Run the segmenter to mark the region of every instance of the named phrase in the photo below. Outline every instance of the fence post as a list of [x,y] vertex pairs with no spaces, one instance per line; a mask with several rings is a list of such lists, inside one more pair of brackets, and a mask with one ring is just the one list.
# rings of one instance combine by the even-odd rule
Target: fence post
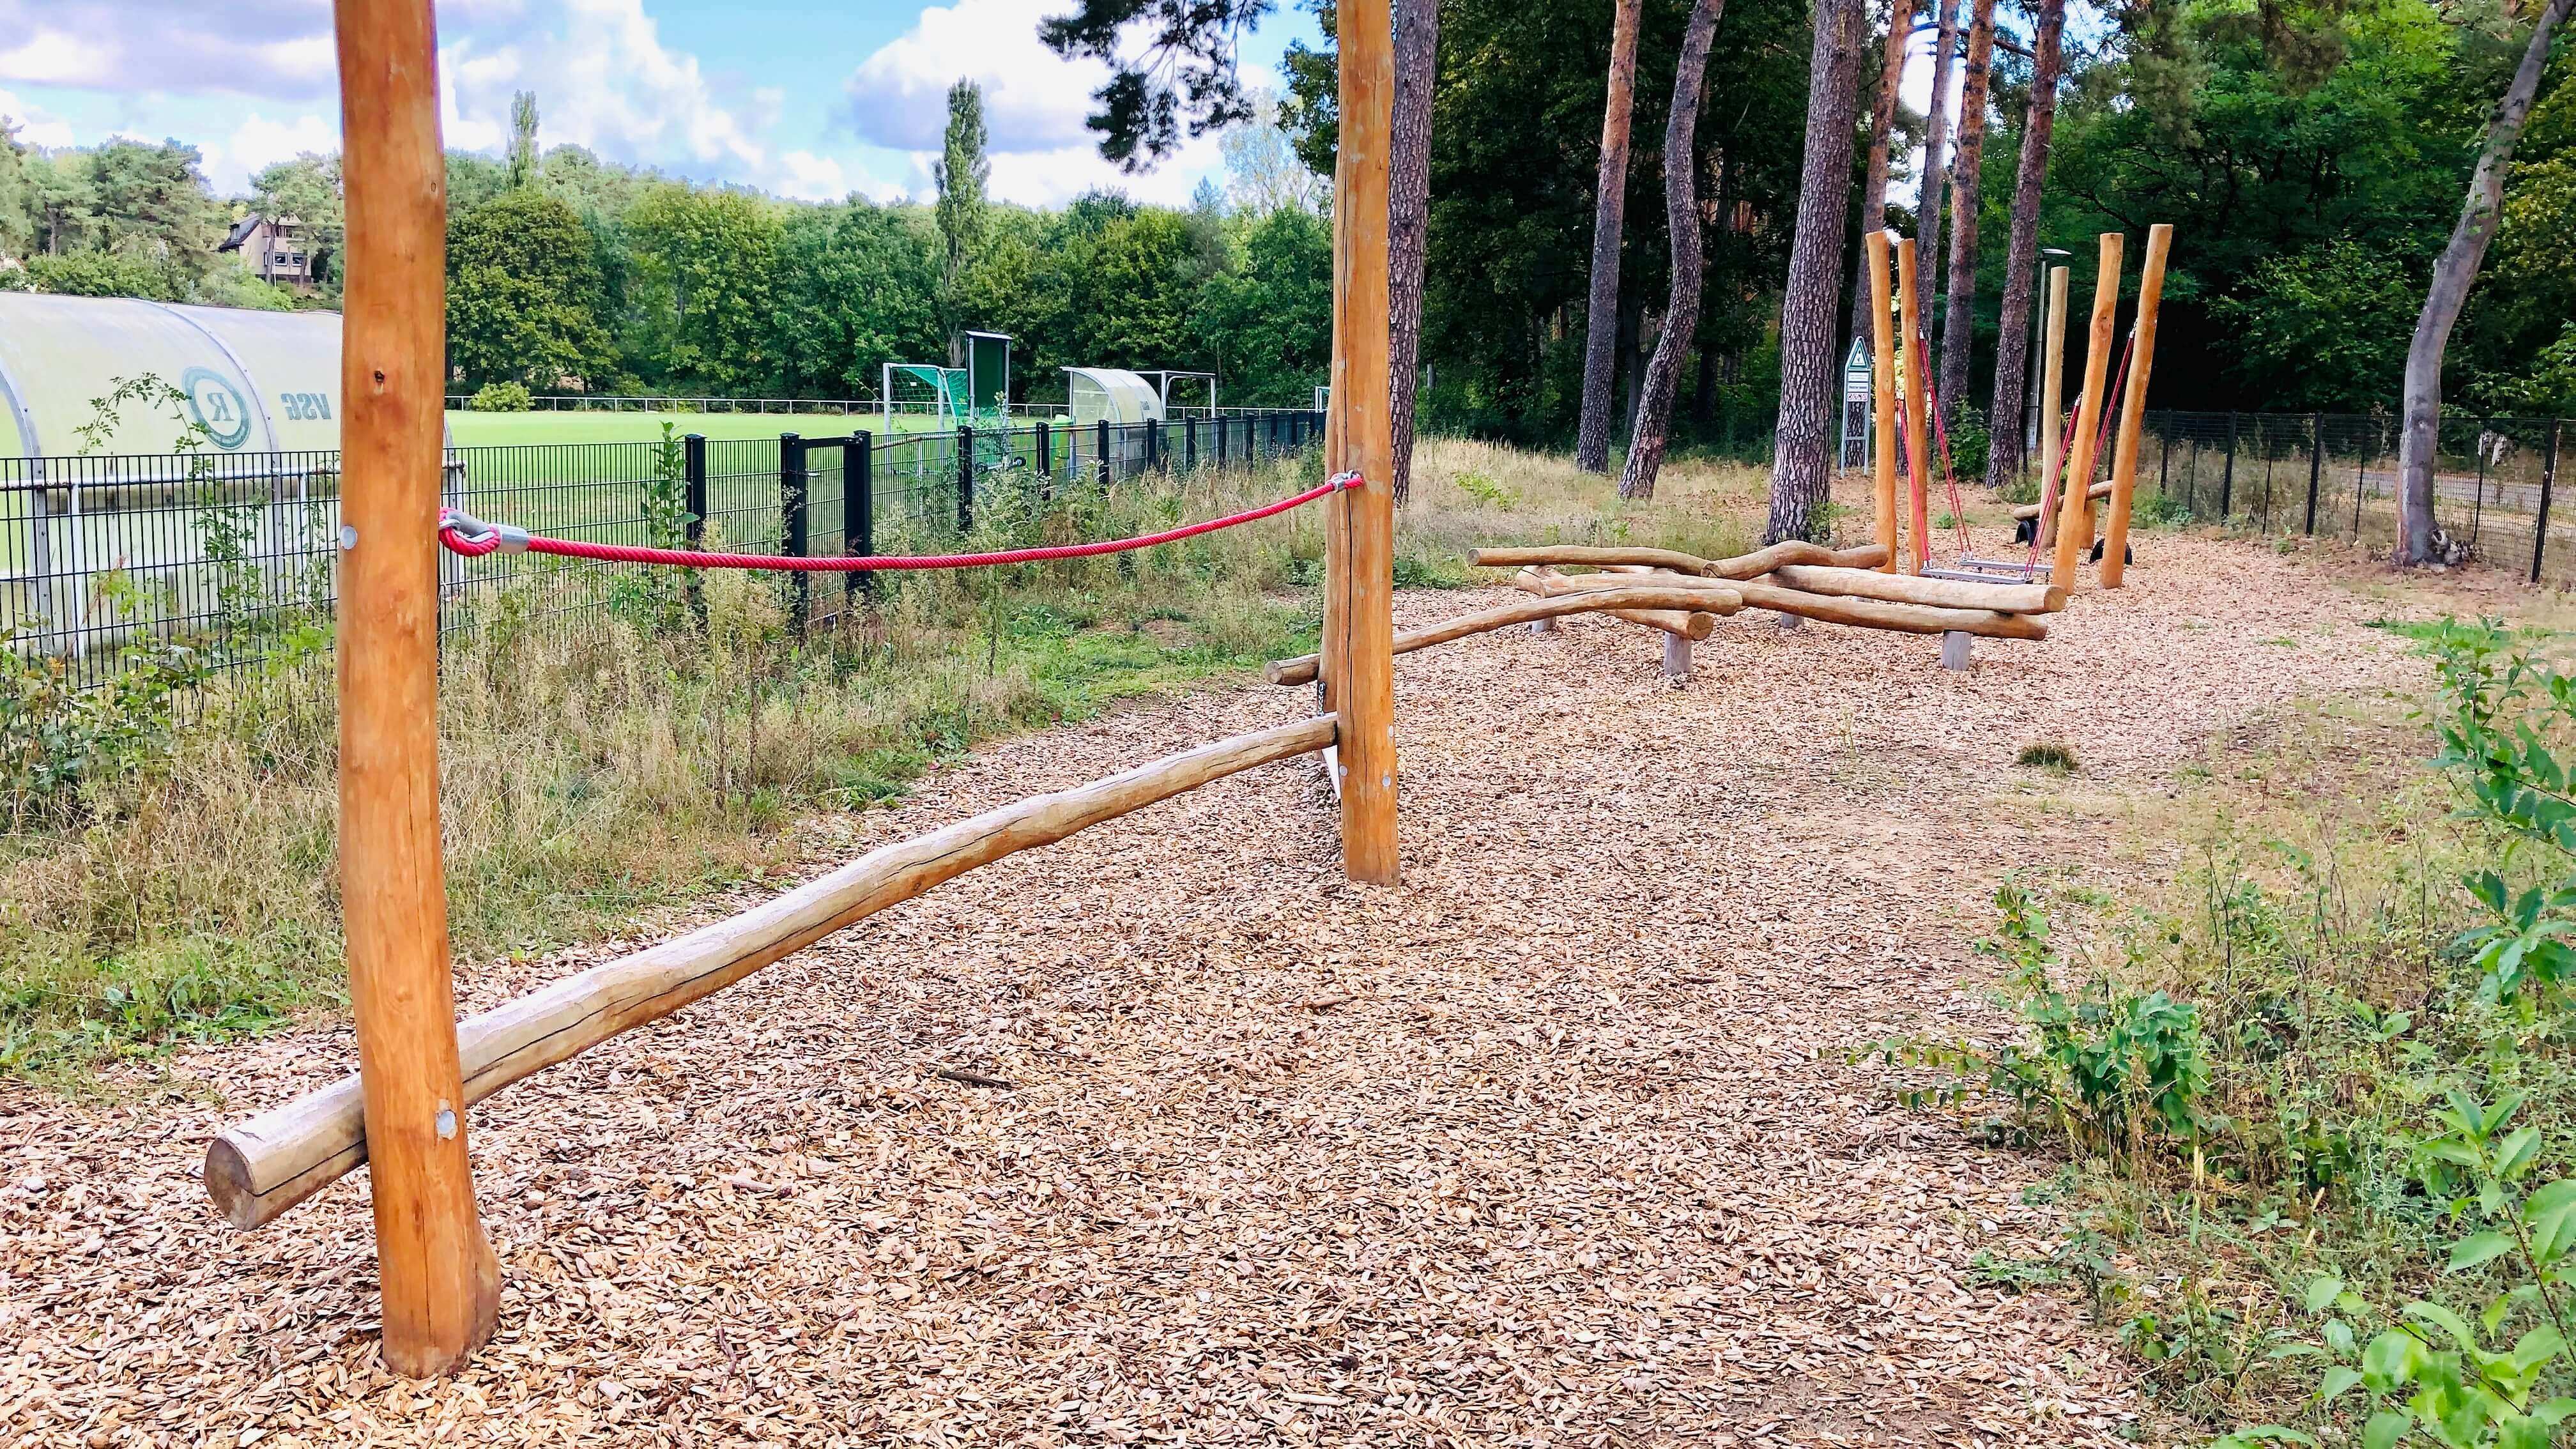
[[2223,528],[2232,512],[2232,482],[2238,444],[2240,415],[2231,411],[2228,415],[2228,437],[2222,475],[2222,487],[2218,522]]
[[[810,523],[806,445],[797,433],[780,434],[781,473],[782,553],[788,557],[807,557],[810,551],[808,532]],[[800,638],[805,631],[810,605],[810,575],[799,570],[789,574],[792,626]]]
[[1111,424],[1105,416],[1097,423],[1098,455],[1097,467],[1099,485],[1105,489],[1112,483],[1114,477],[1111,459],[1112,433]]
[[1035,424],[1033,451],[1039,483],[1039,492],[1042,499],[1051,498],[1052,467],[1053,463],[1051,430],[1047,422],[1041,420]]
[[[855,431],[845,451],[844,526],[844,553],[855,556],[873,555],[873,439],[870,431]],[[876,594],[875,574],[855,572],[845,575],[845,609],[853,598],[861,596],[872,603]]]
[[2320,489],[2323,451],[2323,429],[2324,415],[2320,412],[2312,415],[2312,436],[2311,467],[2306,504],[2304,533],[2314,536]]
[[[683,439],[685,542],[690,549],[703,549],[708,512],[707,441],[704,435],[691,433]],[[686,587],[692,613],[702,628],[707,621],[701,570],[690,569]]]
[[1231,430],[1228,419],[1219,418],[1216,422],[1216,460],[1218,468],[1223,469],[1229,465],[1229,437]]
[[974,469],[973,465],[974,431],[971,425],[961,425],[956,431],[957,477],[957,526],[961,533],[971,531],[973,524]]
[[1197,443],[1195,417],[1184,418],[1184,430],[1183,467],[1185,471],[1194,472],[1197,466]]
[[2536,584],[2540,580],[2545,552],[2546,534],[2552,498],[2555,471],[2560,455],[2564,429],[2564,420],[2554,423],[2549,448],[2544,464],[2536,523],[2533,557],[2530,572],[2530,581]]

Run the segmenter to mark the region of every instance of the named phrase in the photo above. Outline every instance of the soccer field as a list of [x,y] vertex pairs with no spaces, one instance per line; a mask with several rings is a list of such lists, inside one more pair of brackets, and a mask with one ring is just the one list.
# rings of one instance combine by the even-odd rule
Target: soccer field
[[[676,434],[699,433],[713,440],[773,439],[788,431],[811,437],[844,436],[856,430],[882,431],[884,420],[882,413],[757,413],[558,411],[511,413],[451,411],[445,415],[454,447],[660,441],[664,422],[672,423]],[[897,430],[914,430],[934,425],[930,416],[896,416]]]

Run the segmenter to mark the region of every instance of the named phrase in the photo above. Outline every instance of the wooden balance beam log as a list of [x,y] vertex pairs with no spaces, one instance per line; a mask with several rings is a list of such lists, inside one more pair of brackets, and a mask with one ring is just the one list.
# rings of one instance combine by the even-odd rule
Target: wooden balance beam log
[[1566,565],[1596,567],[1628,566],[1670,570],[1680,574],[1723,579],[1750,579],[1788,563],[1863,568],[1878,567],[1888,560],[1887,550],[1875,544],[1837,551],[1812,543],[1789,541],[1729,559],[1711,561],[1685,553],[1665,549],[1564,545],[1482,548],[1471,551],[1470,563],[1479,567],[1510,568]]
[[[1736,613],[1746,601],[1729,586],[1701,580],[1656,584],[1629,583],[1623,580],[1598,589],[1578,589],[1556,597],[1532,599],[1458,617],[1430,627],[1396,634],[1393,652],[1399,655],[1473,635],[1539,619],[1615,609],[1668,610],[1725,615]],[[1264,669],[1264,677],[1275,686],[1311,683],[1316,676],[1318,657],[1312,654],[1270,662]]]
[[[1693,642],[1705,640],[1713,633],[1718,615],[1705,611],[1647,610],[1615,609],[1606,611],[1614,617]],[[1513,576],[1512,585],[1522,591],[1544,597],[1557,597],[1569,592],[1565,577],[1545,568],[1525,568]],[[1649,575],[1637,581],[1650,581]]]
[[[464,1021],[457,1028],[467,1104],[627,1031],[664,1017],[866,917],[1004,856],[1061,841],[1078,831],[1263,764],[1320,751],[1336,742],[1335,717],[1318,716],[1212,743],[1065,791],[1024,799],[912,839],[888,845],[737,916],[587,970]],[[203,1177],[211,1200],[233,1227],[262,1226],[366,1161],[360,1079],[353,1076],[230,1128],[209,1145]]]
[[1988,582],[1881,573],[1873,570],[1789,565],[1773,571],[1772,582],[1807,593],[2019,614],[2062,612],[2066,602],[2066,589],[2052,584]]
[[[1664,587],[1736,594],[1744,605],[1835,623],[1920,634],[1965,633],[1988,637],[2037,640],[2047,637],[2046,625],[2020,614],[1818,594],[1761,581],[1725,581],[1653,575]],[[1566,578],[1571,591],[1603,594],[1634,587],[1643,575],[1604,575]]]

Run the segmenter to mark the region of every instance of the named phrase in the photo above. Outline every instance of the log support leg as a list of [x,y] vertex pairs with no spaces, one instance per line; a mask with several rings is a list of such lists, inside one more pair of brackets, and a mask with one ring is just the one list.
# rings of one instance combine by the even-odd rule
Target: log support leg
[[1943,669],[1955,672],[1964,672],[1971,668],[1973,661],[1972,650],[1975,636],[1966,632],[1953,630],[1943,634],[1941,661]]
[[1531,621],[1527,627],[1530,633],[1536,635],[1550,634],[1559,632],[1559,624],[1556,618],[1550,617]]
[[1693,649],[1693,642],[1682,635],[1664,634],[1663,639],[1662,661],[1664,677],[1676,689],[1686,683],[1690,677]]

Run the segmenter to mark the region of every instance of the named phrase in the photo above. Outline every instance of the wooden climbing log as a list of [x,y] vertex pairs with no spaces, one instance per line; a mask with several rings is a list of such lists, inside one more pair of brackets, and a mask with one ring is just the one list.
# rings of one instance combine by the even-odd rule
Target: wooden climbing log
[[[2016,506],[2011,511],[2011,517],[2018,521],[2037,519],[2043,510],[2043,504],[2035,502]],[[2112,483],[2104,481],[2092,485],[2088,491],[2088,500],[2097,501],[2110,497],[2113,489]]]
[[1527,547],[1482,548],[1472,551],[1469,562],[1479,567],[1512,568],[1567,565],[1601,567],[1616,565],[1639,565],[1689,574],[1706,574],[1710,561],[1681,551],[1656,548],[1565,545],[1544,545]]
[[1746,605],[1828,622],[1919,634],[1966,633],[1987,637],[2036,640],[2047,638],[2046,625],[2023,615],[1976,609],[1948,608],[1864,598],[1825,596],[1772,584],[1745,582],[1733,585]]
[[[1336,742],[1335,718],[1320,716],[1222,740],[1058,793],[1032,797],[877,850],[751,910],[572,976],[458,1024],[464,1102],[474,1103],[531,1074],[649,1022],[661,1019],[868,916],[1005,856],[1053,843],[1086,828],[1259,765],[1321,750]],[[228,1222],[245,1230],[268,1222],[367,1160],[367,1141],[359,1080],[354,1076],[236,1125],[210,1144],[203,1174],[209,1195]]]
[[[1727,581],[1656,575],[1663,587],[1737,595],[1745,607],[1762,608],[1830,622],[1924,634],[1958,631],[1989,637],[2038,640],[2046,638],[2046,626],[2021,614],[1819,594],[1764,581]],[[1594,575],[1566,578],[1570,591],[1601,596],[1631,587],[1636,576]]]
[[[1613,609],[1608,611],[1613,617],[1695,642],[1705,640],[1713,633],[1717,615],[1702,611]],[[1514,587],[1542,597],[1558,596],[1566,592],[1564,576],[1542,569],[1522,569],[1511,579]]]
[[[1746,602],[1731,586],[1707,581],[1680,580],[1649,584],[1604,578],[1600,588],[1580,587],[1589,580],[1565,580],[1577,587],[1560,596],[1532,599],[1460,616],[1427,628],[1397,633],[1393,653],[1401,654],[1530,621],[1579,613],[1631,609],[1676,610],[1731,615]],[[1317,656],[1307,655],[1270,662],[1263,672],[1268,682],[1279,685],[1309,684],[1316,676]]]
[[1807,593],[1867,598],[1950,608],[1979,609],[2004,613],[2053,613],[2065,608],[2066,590],[2053,584],[1967,581],[1934,577],[1884,574],[1873,570],[1790,565],[1778,569],[1770,576],[1775,583]]
[[1482,567],[1511,568],[1570,565],[1596,567],[1638,566],[1719,579],[1753,578],[1790,563],[1867,568],[1887,563],[1888,551],[1873,544],[1838,551],[1808,542],[1788,541],[1728,559],[1709,560],[1675,550],[1571,545],[1546,545],[1478,549],[1471,552],[1470,563]]

